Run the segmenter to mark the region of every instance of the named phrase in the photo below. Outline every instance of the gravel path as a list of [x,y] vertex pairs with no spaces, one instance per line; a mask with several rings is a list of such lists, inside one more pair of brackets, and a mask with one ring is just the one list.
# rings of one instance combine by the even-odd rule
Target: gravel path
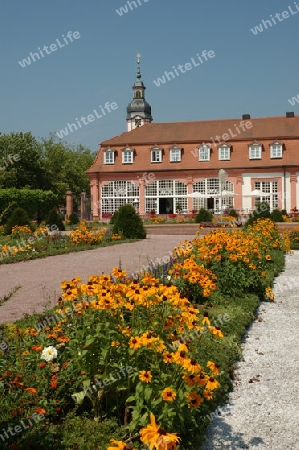
[[270,450],[299,450],[299,348],[298,341],[299,319],[299,250],[293,255],[287,255],[286,260],[286,270],[276,279],[274,291],[276,298],[274,303],[262,303],[258,313],[259,319],[254,322],[247,334],[243,350],[243,360],[238,365],[234,390],[230,395],[230,399],[228,405],[220,410],[220,415],[213,420],[208,429],[207,442],[202,450],[237,450],[241,449]]
[[166,235],[149,235],[145,240],[132,243],[115,245],[82,252],[60,255],[14,264],[0,265],[0,299],[6,295],[16,286],[22,286],[11,298],[0,307],[0,323],[11,322],[22,317],[24,313],[42,312],[45,305],[54,306],[61,293],[60,285],[63,280],[68,280],[80,275],[82,281],[86,281],[90,275],[95,274],[110,273],[113,267],[118,267],[120,260],[123,268],[129,273],[139,270],[143,265],[148,265],[149,261],[168,256],[178,243],[186,239],[191,240],[195,236]]

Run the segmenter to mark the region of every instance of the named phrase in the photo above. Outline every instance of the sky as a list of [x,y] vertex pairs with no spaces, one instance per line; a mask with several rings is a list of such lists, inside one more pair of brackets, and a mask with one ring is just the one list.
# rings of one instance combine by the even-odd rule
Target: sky
[[[136,78],[136,54],[141,53],[141,75],[146,88],[146,100],[150,103],[154,122],[172,122],[232,118],[239,118],[247,112],[251,117],[282,116],[289,110],[299,114],[299,101],[292,106],[288,100],[299,94],[299,1],[287,0],[137,0],[133,1],[117,0],[53,0],[49,1],[31,0],[0,0],[0,48],[1,52],[0,79],[1,100],[0,130],[2,134],[14,131],[31,131],[36,138],[46,138],[80,119],[93,114],[94,120],[85,119],[62,139],[71,144],[81,144],[96,152],[100,143],[126,131],[126,108],[132,98],[132,87]],[[157,79],[171,71],[175,74],[158,86]],[[104,107],[107,102],[115,108]],[[188,70],[183,69],[188,62]],[[106,114],[101,114],[101,106]]]

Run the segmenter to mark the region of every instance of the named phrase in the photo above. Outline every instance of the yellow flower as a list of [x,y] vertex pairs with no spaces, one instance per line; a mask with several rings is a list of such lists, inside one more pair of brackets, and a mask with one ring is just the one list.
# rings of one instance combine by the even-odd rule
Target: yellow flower
[[166,363],[170,363],[174,362],[173,354],[169,353],[170,352],[165,352],[163,355],[163,361]]
[[176,397],[176,393],[171,389],[169,388],[165,388],[162,392],[161,394],[164,401],[170,402],[174,401]]
[[190,407],[194,408],[198,408],[203,401],[203,398],[200,396],[195,392],[191,392],[186,394],[187,398],[189,401],[188,407],[190,408]]
[[207,367],[211,369],[214,374],[217,375],[220,373],[220,369],[219,366],[211,361],[208,361],[207,366]]
[[208,317],[208,313],[206,312],[204,312],[204,317],[202,321],[203,326],[206,322],[208,325],[210,325],[210,321]]
[[156,425],[155,416],[150,412],[150,424],[140,430],[141,439],[140,437],[141,442],[145,444],[149,444],[150,450],[166,450],[169,444],[175,444],[174,450],[176,449],[176,442],[179,442],[180,440],[176,433],[169,433],[161,428],[157,423]]
[[106,449],[109,450],[134,450],[132,446],[126,444],[125,442],[121,441],[111,440],[111,444],[114,446],[110,446]]
[[144,370],[140,372],[139,378],[142,382],[147,383],[151,382],[152,378],[152,375],[150,371],[144,371]]
[[137,336],[135,337],[131,337],[131,338],[129,342],[129,346],[130,348],[135,350],[141,347],[142,346],[141,339]]
[[206,385],[206,389],[210,390],[211,391],[215,389],[219,386],[219,382],[212,377],[209,377],[209,378]]
[[192,374],[199,372],[201,370],[201,366],[199,365],[195,359],[186,359],[183,363],[183,367],[187,370]]

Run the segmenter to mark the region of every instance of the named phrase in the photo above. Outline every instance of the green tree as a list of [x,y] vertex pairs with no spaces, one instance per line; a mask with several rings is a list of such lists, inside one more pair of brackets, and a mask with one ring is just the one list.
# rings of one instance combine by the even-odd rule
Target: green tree
[[60,204],[65,204],[65,192],[69,189],[74,193],[74,199],[78,198],[84,190],[88,195],[90,191],[90,185],[89,178],[86,174],[86,170],[92,165],[96,156],[96,152],[92,152],[87,148],[81,145],[75,147],[59,140],[56,135],[52,134],[48,139],[42,139],[41,144],[44,162],[44,167],[48,183],[48,188],[58,195]]
[[43,169],[43,160],[41,147],[37,140],[32,136],[31,132],[13,132],[9,134],[0,135],[0,188],[15,188],[20,189],[25,187],[33,189],[43,189],[46,182],[46,175]]

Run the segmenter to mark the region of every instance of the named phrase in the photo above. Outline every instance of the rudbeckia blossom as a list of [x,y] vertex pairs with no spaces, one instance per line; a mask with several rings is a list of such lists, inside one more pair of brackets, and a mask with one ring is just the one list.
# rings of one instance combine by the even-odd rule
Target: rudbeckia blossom
[[141,442],[145,444],[149,444],[150,450],[165,450],[169,448],[169,444],[175,444],[181,439],[174,433],[169,433],[161,428],[157,423],[156,425],[155,416],[150,412],[150,424],[140,430]]
[[152,375],[150,371],[141,371],[139,377],[139,378],[142,382],[147,383],[151,382],[152,378]]
[[170,402],[174,401],[176,397],[176,393],[171,389],[169,388],[165,388],[162,392],[161,394],[164,401]]
[[109,450],[134,450],[132,446],[128,445],[122,441],[111,440],[111,444],[114,446],[110,446],[106,449]]

